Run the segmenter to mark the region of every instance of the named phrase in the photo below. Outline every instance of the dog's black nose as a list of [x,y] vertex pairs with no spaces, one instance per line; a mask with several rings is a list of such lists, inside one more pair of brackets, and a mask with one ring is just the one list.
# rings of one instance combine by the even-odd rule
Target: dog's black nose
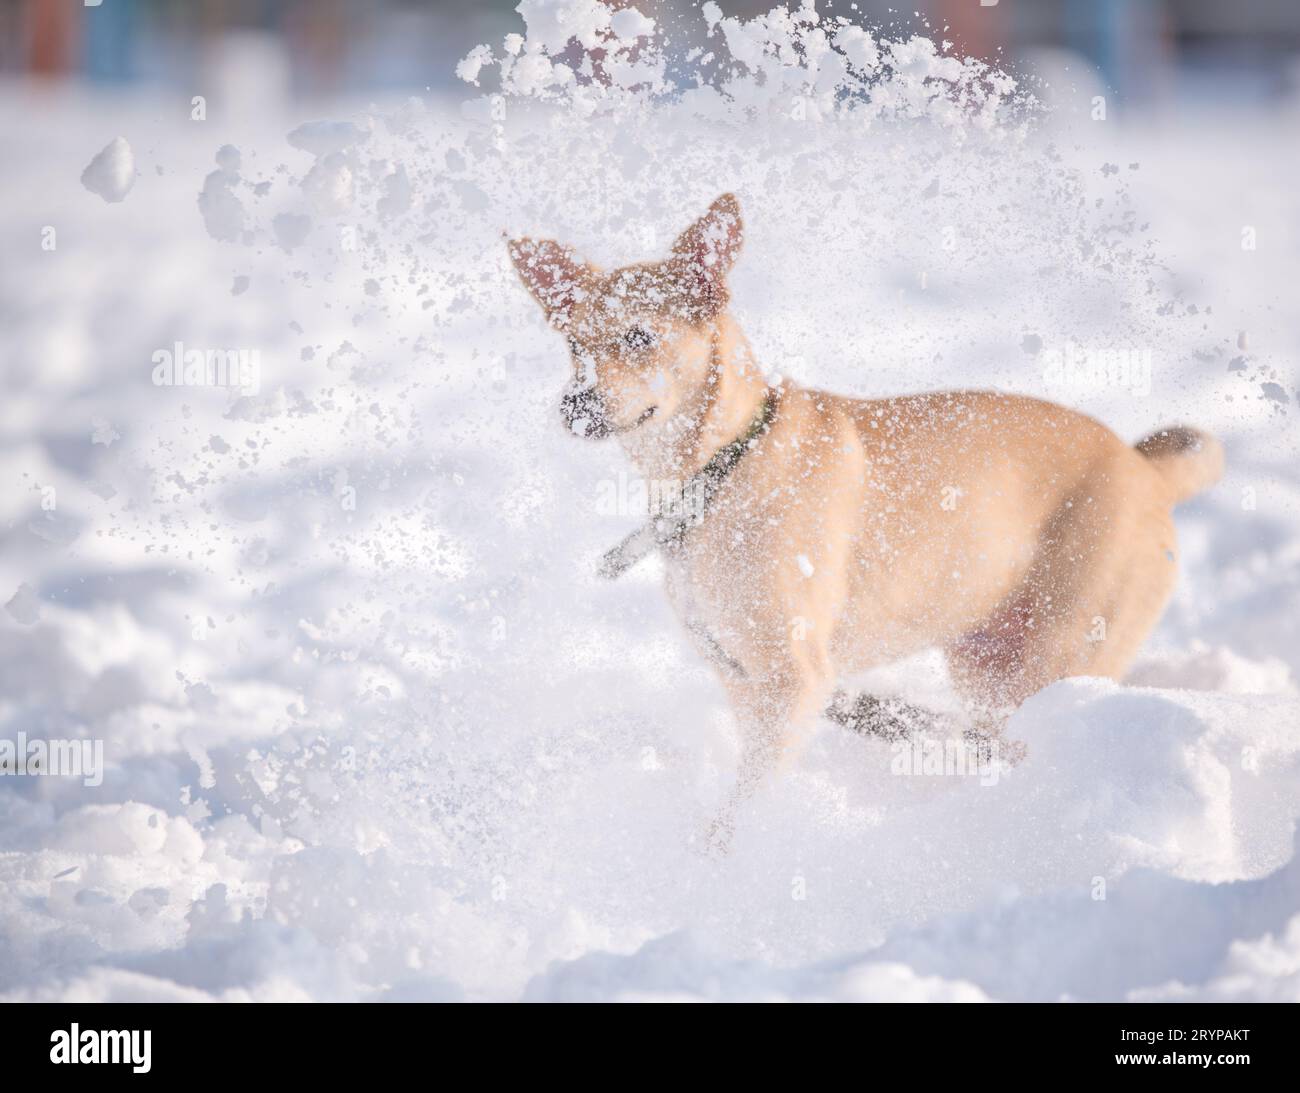
[[560,411],[567,427],[577,435],[597,439],[608,435],[609,427],[601,394],[594,386],[580,388],[572,387],[564,393],[561,399]]

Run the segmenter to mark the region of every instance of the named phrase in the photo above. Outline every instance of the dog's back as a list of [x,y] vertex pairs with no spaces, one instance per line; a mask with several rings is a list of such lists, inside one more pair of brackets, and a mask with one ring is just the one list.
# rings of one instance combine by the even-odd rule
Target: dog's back
[[859,400],[786,385],[775,424],[732,507],[739,527],[719,527],[705,550],[717,549],[717,581],[738,583],[735,551],[724,549],[729,537],[762,538],[768,580],[789,587],[781,598],[813,605],[809,628],[832,634],[827,651],[838,672],[854,671],[935,643],[979,676],[1006,675],[1015,661],[1024,668],[1014,685],[992,688],[1000,701],[1017,702],[1055,673],[1120,674],[1165,602],[1176,568],[1171,506],[1216,477],[1223,458],[1216,442],[1190,430],[1167,430],[1135,449],[1086,415],[1039,399],[977,391],[940,392],[877,400]]

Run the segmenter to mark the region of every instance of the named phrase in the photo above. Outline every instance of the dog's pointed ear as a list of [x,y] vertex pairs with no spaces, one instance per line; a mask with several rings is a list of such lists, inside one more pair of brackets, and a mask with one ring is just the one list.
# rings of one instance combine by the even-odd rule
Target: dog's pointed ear
[[712,317],[724,309],[728,300],[726,277],[735,261],[743,242],[743,224],[738,200],[732,193],[725,193],[716,199],[705,214],[678,237],[673,247],[673,256],[693,306],[704,317]]
[[551,240],[534,240],[526,238],[506,241],[513,263],[523,282],[541,306],[551,324],[561,329],[567,324],[572,307],[589,291],[593,270],[589,266],[577,260],[572,250]]

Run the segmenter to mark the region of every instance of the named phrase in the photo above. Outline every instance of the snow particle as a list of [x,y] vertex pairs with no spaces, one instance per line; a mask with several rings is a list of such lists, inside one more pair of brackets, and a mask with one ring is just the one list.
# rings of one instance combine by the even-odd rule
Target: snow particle
[[634,8],[626,8],[613,13],[610,22],[611,31],[620,39],[626,42],[631,42],[639,38],[651,35],[656,25],[654,20],[644,15]]
[[5,609],[12,618],[22,625],[32,625],[40,619],[40,603],[34,590],[27,583],[21,583],[14,595],[5,605]]
[[81,183],[88,190],[110,203],[120,203],[132,188],[135,178],[135,161],[130,145],[124,137],[117,137],[96,154],[81,175]]
[[92,444],[102,444],[107,447],[115,441],[120,439],[120,435],[112,425],[103,417],[96,416],[91,419],[92,430],[91,437]]
[[291,251],[304,242],[312,226],[311,217],[303,214],[282,213],[273,218],[272,225],[278,244],[287,251]]

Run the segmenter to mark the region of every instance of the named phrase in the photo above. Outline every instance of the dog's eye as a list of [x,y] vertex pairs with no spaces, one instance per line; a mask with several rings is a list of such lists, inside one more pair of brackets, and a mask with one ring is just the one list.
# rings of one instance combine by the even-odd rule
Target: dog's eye
[[654,344],[655,339],[653,334],[641,327],[633,327],[624,334],[622,339],[625,347],[631,350],[641,350],[649,348]]

